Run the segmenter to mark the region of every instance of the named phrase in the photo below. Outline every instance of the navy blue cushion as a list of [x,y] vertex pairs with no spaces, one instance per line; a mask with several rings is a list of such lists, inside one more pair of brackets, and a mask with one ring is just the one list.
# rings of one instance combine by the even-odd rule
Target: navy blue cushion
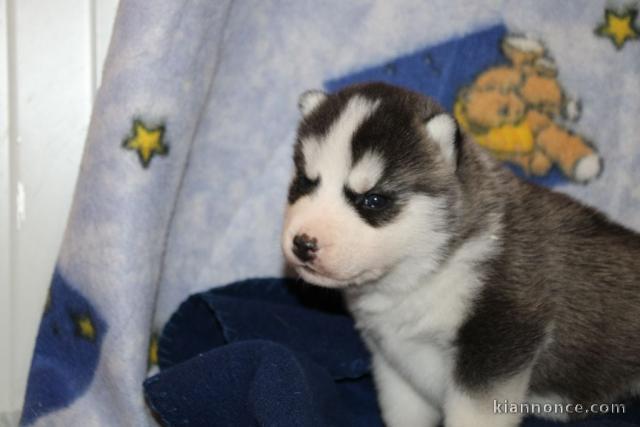
[[[144,383],[145,394],[149,405],[163,424],[173,426],[289,426],[306,427],[325,426],[374,427],[382,425],[370,371],[369,355],[343,305],[339,293],[284,279],[253,279],[193,295],[182,304],[167,324],[159,340],[158,358],[161,372]],[[627,413],[562,424],[530,417],[524,421],[524,427],[577,426],[585,427],[608,426],[624,427],[640,425],[640,411],[637,405],[627,405]]]

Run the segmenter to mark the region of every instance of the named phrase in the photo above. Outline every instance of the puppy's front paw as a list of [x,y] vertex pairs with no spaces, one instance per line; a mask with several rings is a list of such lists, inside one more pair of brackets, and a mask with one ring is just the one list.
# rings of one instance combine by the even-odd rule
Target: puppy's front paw
[[509,414],[493,414],[481,413],[474,411],[456,411],[458,412],[446,414],[444,426],[447,427],[517,427],[520,423],[519,417]]
[[427,401],[409,384],[379,355],[373,355],[373,371],[383,420],[387,427],[437,427],[441,419],[441,412]]
[[494,399],[485,395],[481,395],[475,396],[455,389],[448,397],[445,403],[445,427],[516,427],[520,424],[521,414],[506,412],[496,407]]

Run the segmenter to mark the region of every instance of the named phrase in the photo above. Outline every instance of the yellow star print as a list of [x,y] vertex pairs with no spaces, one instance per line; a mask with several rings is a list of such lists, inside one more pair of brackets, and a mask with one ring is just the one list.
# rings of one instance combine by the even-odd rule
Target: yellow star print
[[96,337],[96,330],[92,320],[88,315],[81,315],[73,316],[73,321],[75,325],[76,329],[76,334],[81,337],[89,341],[94,341]]
[[127,149],[136,151],[143,167],[147,168],[152,158],[156,154],[166,156],[169,147],[163,142],[164,130],[164,126],[160,126],[156,128],[151,129],[146,126],[139,120],[135,120],[133,126],[133,135],[124,141],[123,147]]
[[156,334],[152,334],[149,345],[148,354],[148,364],[149,366],[153,366],[158,365],[158,337]]
[[634,22],[638,13],[637,9],[630,9],[623,13],[619,13],[613,10],[607,9],[605,11],[605,23],[600,26],[596,29],[596,34],[604,37],[608,37],[614,44],[618,50],[622,48],[625,43],[630,40],[637,39],[640,37],[640,31],[635,27]]

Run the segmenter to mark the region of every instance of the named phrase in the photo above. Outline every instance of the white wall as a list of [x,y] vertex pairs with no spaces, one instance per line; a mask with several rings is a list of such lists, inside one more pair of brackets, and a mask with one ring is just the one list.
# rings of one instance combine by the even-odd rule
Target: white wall
[[15,411],[21,407],[30,360],[38,324],[70,206],[92,105],[109,39],[118,0],[0,0],[0,413]]

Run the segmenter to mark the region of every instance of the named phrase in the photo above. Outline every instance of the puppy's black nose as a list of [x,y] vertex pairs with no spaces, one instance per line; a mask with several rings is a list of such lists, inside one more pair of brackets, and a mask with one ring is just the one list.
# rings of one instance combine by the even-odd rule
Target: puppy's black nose
[[317,250],[317,238],[310,238],[306,233],[301,235],[296,235],[293,239],[293,252],[301,261],[306,262],[313,260],[315,257],[315,253]]

